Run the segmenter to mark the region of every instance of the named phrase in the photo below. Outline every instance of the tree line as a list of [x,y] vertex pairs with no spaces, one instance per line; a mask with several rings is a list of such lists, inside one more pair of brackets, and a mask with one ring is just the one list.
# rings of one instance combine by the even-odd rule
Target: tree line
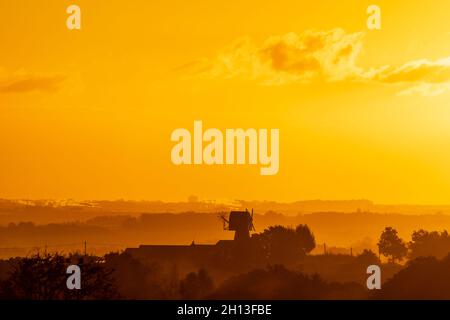
[[[404,242],[393,227],[386,227],[381,234],[378,244],[379,253],[389,258],[389,263],[396,266],[379,293],[369,293],[360,280],[349,278],[350,273],[360,274],[362,279],[366,278],[365,269],[370,264],[381,264],[378,256],[371,250],[365,250],[359,255],[310,255],[316,244],[314,234],[306,224],[294,227],[272,226],[252,236],[252,254],[236,257],[226,265],[222,261],[191,271],[184,271],[181,266],[166,264],[159,261],[145,261],[124,253],[111,253],[101,257],[77,254],[38,253],[28,257],[0,260],[0,299],[13,299],[53,300],[58,299],[205,299],[209,298],[260,299],[352,299],[421,297],[427,295],[437,298],[450,297],[450,289],[442,288],[443,284],[450,283],[446,271],[450,265],[450,238],[447,232],[418,230],[413,232],[410,242]],[[66,268],[72,264],[79,265],[82,270],[81,285],[82,290],[68,290],[66,286]],[[324,272],[336,273],[335,265],[343,265],[337,276],[338,281],[324,279],[325,273],[306,272],[306,263],[321,265]],[[221,277],[220,273],[232,265],[237,268],[234,274]],[[420,279],[425,279],[427,285],[433,282],[435,291],[427,291]],[[403,289],[411,286],[415,281],[419,281],[412,291]],[[410,259],[406,265],[395,264],[406,258]],[[390,269],[389,265],[383,265],[384,270]]]
[[388,258],[390,262],[394,263],[397,261],[401,261],[407,258],[410,260],[423,256],[433,256],[439,258],[445,257],[450,251],[450,236],[446,230],[441,232],[435,231],[430,232],[422,229],[413,232],[411,236],[411,241],[407,242],[400,238],[396,229],[387,226],[383,231],[377,244],[380,254]]

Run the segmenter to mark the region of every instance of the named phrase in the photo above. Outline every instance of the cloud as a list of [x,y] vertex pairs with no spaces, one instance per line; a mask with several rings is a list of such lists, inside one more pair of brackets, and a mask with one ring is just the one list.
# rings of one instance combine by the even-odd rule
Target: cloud
[[57,91],[60,87],[61,83],[65,80],[65,77],[60,75],[46,76],[42,75],[20,74],[14,74],[16,75],[5,76],[0,78],[0,93],[21,93],[37,91],[44,92],[53,92]]
[[281,85],[295,82],[308,83],[317,80],[328,82],[347,81],[375,82],[410,86],[399,93],[400,95],[419,94],[430,96],[441,94],[450,88],[450,57],[433,61],[425,59],[411,61],[399,66],[384,66],[365,69],[357,65],[356,61],[362,51],[364,33],[347,33],[341,29],[335,29],[328,31],[306,31],[300,34],[290,33],[280,36],[272,36],[258,46],[248,37],[237,40],[234,44],[212,59],[202,61],[189,66],[193,73],[202,77],[227,79],[234,78],[252,80],[265,85]]
[[376,71],[371,75],[371,79],[375,81],[391,84],[408,84],[413,86],[400,92],[399,95],[411,95],[416,93],[425,96],[435,96],[445,92],[450,88],[450,57],[433,61],[425,59],[412,61],[406,63],[399,67],[385,66]]
[[427,96],[431,97],[439,95],[445,92],[450,89],[450,81],[449,83],[441,84],[435,84],[423,83],[406,89],[399,92],[398,95],[401,96],[408,96],[412,95],[417,94],[424,96]]
[[392,83],[417,82],[423,82],[435,84],[436,83],[444,83],[450,81],[450,57],[434,61],[426,60],[426,59],[409,62],[397,68],[387,67],[375,75],[375,79],[384,82]]
[[342,29],[335,29],[330,31],[322,32],[307,31],[301,34],[289,33],[282,36],[269,37],[262,46],[255,45],[249,37],[238,40],[228,49],[214,59],[202,74],[211,77],[253,79],[269,85],[279,85],[297,81],[310,81],[317,78],[334,81],[355,77],[360,71],[355,64],[355,59],[362,47],[362,33],[346,34]]

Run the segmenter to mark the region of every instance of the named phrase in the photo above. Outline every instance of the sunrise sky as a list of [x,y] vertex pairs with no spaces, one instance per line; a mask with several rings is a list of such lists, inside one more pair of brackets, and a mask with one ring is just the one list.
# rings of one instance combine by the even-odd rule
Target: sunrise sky
[[[450,29],[448,0],[418,1],[282,1],[110,1],[45,1],[0,1],[0,198],[36,198],[185,200],[192,193],[203,199],[247,199],[289,201],[308,199],[370,199],[378,203],[450,204]],[[170,160],[171,132],[177,128],[192,128],[194,120],[202,120],[205,128],[280,128],[280,170],[276,176],[260,176],[258,166],[174,166]],[[70,31],[66,26],[66,8],[74,2],[81,7],[82,29]],[[373,2],[381,7],[382,27],[380,31],[368,31],[366,8]]]

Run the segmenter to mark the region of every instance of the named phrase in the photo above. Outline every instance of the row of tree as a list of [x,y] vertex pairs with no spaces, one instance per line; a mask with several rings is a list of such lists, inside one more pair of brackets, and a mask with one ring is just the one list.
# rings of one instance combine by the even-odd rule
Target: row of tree
[[422,229],[413,232],[411,238],[411,242],[406,242],[399,237],[397,230],[391,227],[386,227],[380,237],[378,244],[379,253],[389,258],[390,262],[400,261],[406,258],[413,259],[420,257],[433,256],[439,258],[447,256],[450,251],[450,236],[447,231],[440,232],[436,231],[429,232]]

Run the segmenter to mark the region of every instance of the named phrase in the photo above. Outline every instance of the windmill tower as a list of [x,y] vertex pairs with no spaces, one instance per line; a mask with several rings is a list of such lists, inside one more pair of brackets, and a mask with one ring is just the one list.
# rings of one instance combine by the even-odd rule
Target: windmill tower
[[235,231],[234,241],[246,240],[250,239],[250,231],[254,231],[255,229],[253,222],[253,209],[251,213],[246,209],[245,211],[231,211],[229,215],[228,220],[223,214],[218,216],[223,222],[223,226],[224,230]]

